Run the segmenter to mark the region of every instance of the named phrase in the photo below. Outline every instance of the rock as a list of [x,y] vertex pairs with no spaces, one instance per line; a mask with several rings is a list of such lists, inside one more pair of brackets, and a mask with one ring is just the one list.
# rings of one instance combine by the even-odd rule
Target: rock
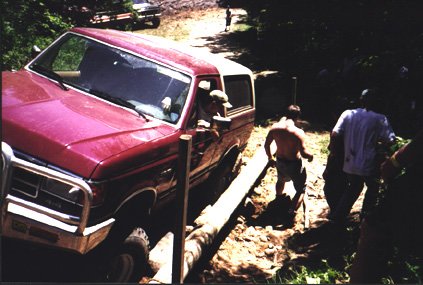
[[264,251],[267,257],[268,256],[273,256],[275,254],[276,250],[275,248],[268,248]]
[[254,214],[256,209],[254,204],[252,200],[248,197],[247,197],[244,203],[243,214],[247,216],[250,216]]
[[269,241],[269,237],[268,239],[267,235],[262,235],[259,237],[260,241],[264,242],[268,242]]

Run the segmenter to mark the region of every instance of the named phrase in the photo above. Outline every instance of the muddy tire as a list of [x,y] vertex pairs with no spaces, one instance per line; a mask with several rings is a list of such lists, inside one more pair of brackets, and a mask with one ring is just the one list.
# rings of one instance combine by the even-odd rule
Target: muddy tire
[[116,250],[102,257],[104,262],[102,268],[97,274],[96,280],[101,282],[120,283],[137,282],[148,272],[149,240],[147,234],[142,228],[135,228],[131,233]]
[[225,158],[221,163],[217,169],[211,174],[207,183],[209,188],[208,191],[210,195],[210,203],[213,204],[217,201],[222,194],[229,186],[232,182],[238,173],[241,162],[240,156],[233,156]]

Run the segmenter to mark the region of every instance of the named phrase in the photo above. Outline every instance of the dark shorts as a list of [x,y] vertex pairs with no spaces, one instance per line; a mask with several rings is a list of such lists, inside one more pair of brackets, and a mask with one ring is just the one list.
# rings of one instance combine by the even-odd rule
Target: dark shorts
[[276,166],[278,177],[278,181],[280,181],[287,182],[292,180],[296,185],[298,182],[303,183],[305,182],[304,175],[305,170],[302,164],[302,160],[301,159],[292,161],[293,160],[289,160],[277,158],[276,161]]

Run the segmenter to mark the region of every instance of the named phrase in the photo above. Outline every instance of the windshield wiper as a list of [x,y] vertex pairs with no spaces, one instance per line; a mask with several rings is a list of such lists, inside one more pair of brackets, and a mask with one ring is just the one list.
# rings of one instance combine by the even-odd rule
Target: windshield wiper
[[124,99],[118,97],[114,97],[107,93],[99,90],[93,89],[89,89],[89,93],[101,98],[117,104],[131,109],[134,110],[147,121],[149,121],[149,119],[143,113],[138,110],[137,109],[135,105],[129,102]]
[[64,85],[64,83],[63,79],[60,75],[53,71],[41,65],[37,64],[32,64],[30,67],[31,69],[49,77],[52,79],[57,81],[62,89],[66,91],[70,90]]

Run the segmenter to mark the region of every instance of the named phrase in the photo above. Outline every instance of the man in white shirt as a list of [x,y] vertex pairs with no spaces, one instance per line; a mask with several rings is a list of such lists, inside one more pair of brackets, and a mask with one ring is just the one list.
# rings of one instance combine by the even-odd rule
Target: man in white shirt
[[378,143],[390,144],[395,141],[395,135],[390,125],[386,116],[373,111],[377,106],[378,101],[375,89],[365,89],[360,98],[364,108],[359,108],[351,110],[347,110],[342,113],[335,126],[331,135],[334,140],[338,140],[343,138],[344,148],[344,156],[343,171],[347,174],[348,180],[348,185],[335,209],[328,217],[335,222],[342,222],[348,215],[353,205],[359,196],[365,183],[367,187],[367,189],[361,213],[361,219],[374,206],[379,186],[378,178],[377,151],[376,147]]

